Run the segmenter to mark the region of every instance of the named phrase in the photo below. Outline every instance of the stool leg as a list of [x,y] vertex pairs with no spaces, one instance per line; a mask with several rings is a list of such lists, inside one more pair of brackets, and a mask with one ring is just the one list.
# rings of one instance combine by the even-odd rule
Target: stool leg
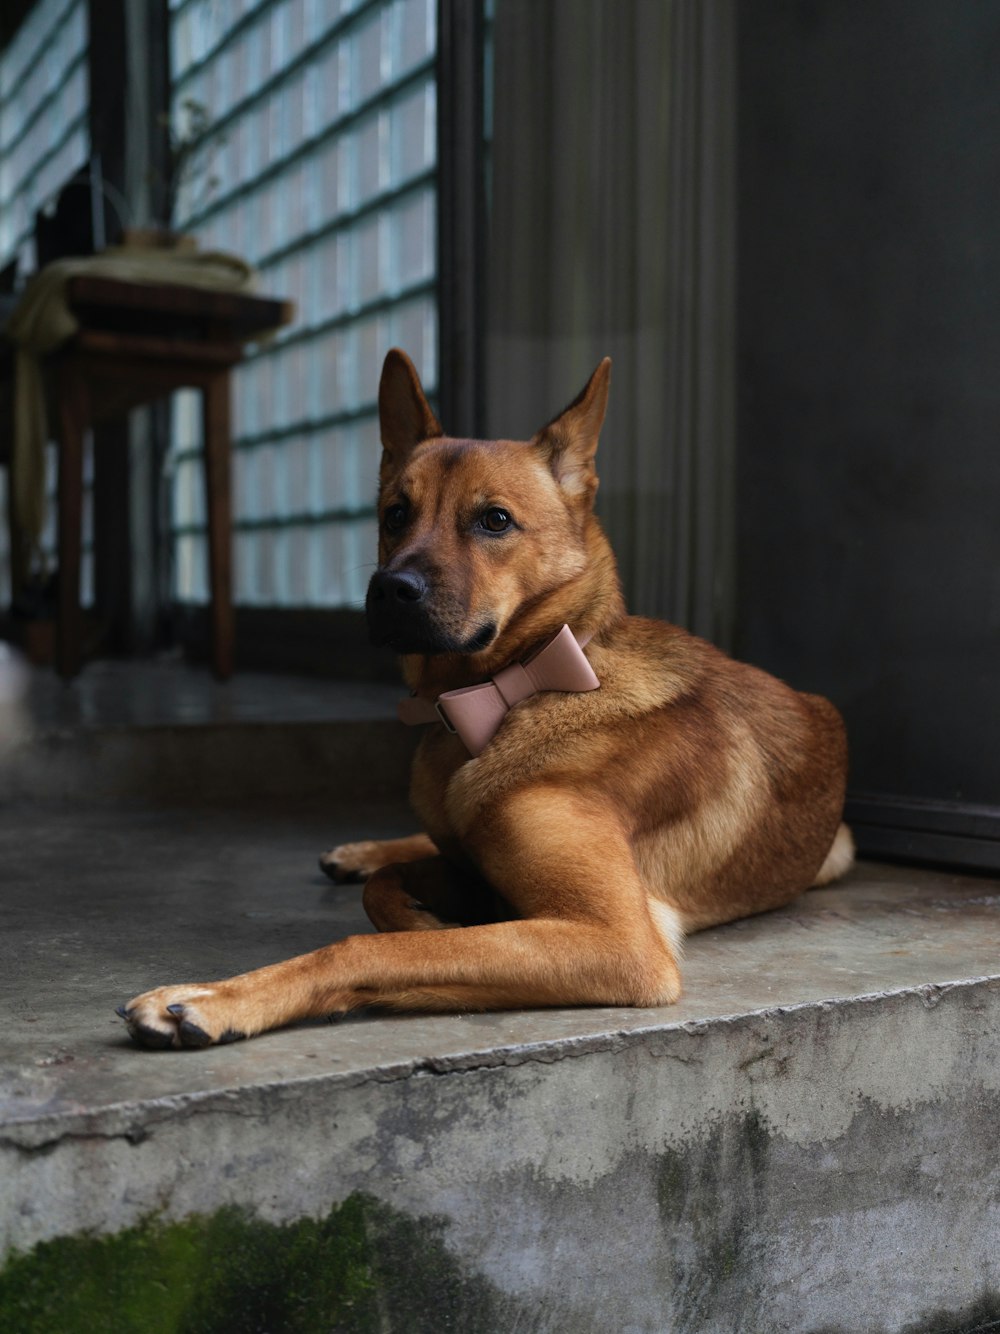
[[78,674],[81,664],[81,632],[80,587],[83,492],[83,439],[88,417],[88,396],[82,378],[74,371],[64,371],[57,379],[57,393],[60,429],[58,475],[58,594],[56,664],[59,675],[68,680]]
[[30,556],[29,547],[20,524],[15,497],[15,464],[12,457],[8,465],[7,491],[7,509],[10,552],[11,607],[15,605],[27,586],[30,569]]
[[211,379],[203,390],[202,406],[206,502],[207,506],[211,600],[212,664],[216,676],[223,681],[232,675],[234,651],[234,624],[232,602],[232,552],[230,480],[230,387],[228,372]]

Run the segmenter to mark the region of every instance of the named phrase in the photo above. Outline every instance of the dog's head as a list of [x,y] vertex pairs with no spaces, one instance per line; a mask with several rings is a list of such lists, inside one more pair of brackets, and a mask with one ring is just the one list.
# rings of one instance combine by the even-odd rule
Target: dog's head
[[575,402],[528,441],[478,441],[446,437],[425,397],[414,366],[402,351],[392,350],[385,360],[379,391],[382,455],[379,495],[379,567],[369,585],[366,607],[373,642],[392,646],[398,653],[480,655],[507,645],[579,617],[598,595],[593,580],[611,581],[613,597],[620,597],[610,552],[591,511],[598,484],[593,461],[609,395],[610,359],[602,361]]

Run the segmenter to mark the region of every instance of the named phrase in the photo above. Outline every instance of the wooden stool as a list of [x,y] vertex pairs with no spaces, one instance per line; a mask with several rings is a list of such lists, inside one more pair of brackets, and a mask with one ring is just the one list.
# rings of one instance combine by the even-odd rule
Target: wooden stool
[[83,440],[86,429],[161,398],[180,388],[195,388],[201,392],[211,603],[212,667],[221,680],[232,675],[234,652],[231,551],[231,503],[230,372],[242,358],[242,344],[264,331],[290,322],[295,311],[291,303],[192,287],[145,285],[86,275],[72,278],[66,296],[81,325],[79,332],[45,362],[58,415],[59,459],[58,498],[58,590],[56,667],[66,680],[80,672],[82,636],[79,594],[83,492]]

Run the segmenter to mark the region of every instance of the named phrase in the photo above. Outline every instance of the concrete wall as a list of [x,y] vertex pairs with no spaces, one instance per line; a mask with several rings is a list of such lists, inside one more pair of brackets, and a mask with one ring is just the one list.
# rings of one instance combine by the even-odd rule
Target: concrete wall
[[960,1331],[1000,1318],[1000,1160],[1000,984],[995,979],[574,1041],[548,1042],[381,1069],[347,1079],[320,1077],[236,1092],[164,1099],[7,1125],[0,1147],[1,1249],[15,1248],[0,1276],[0,1327],[20,1330],[358,1330],[559,1334],[900,1333]]

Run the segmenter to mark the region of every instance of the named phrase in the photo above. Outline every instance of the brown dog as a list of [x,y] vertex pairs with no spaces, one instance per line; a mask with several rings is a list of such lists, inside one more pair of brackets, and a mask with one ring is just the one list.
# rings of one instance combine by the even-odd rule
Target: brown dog
[[[847,749],[840,715],[824,698],[799,693],[674,626],[626,616],[612,552],[591,508],[598,485],[593,463],[609,391],[610,361],[601,362],[579,399],[528,443],[445,438],[406,356],[393,350],[386,359],[379,391],[382,443],[379,567],[368,593],[372,637],[399,649],[415,712],[429,715],[441,695],[496,678],[484,691],[509,711],[477,756],[446,726],[430,725],[416,754],[411,797],[428,835],[339,847],[321,859],[334,879],[367,878],[363,905],[381,934],[350,937],[295,959],[219,982],[162,987],[138,997],[121,1011],[135,1039],[149,1046],[201,1046],[261,1032],[300,1019],[366,1006],[441,1011],[591,1004],[659,1007],[678,998],[680,941],[685,933],[786,904],[809,886],[825,883],[847,870],[854,851],[842,819]],[[587,650],[568,647],[589,683],[531,694],[532,656],[566,624]]]

